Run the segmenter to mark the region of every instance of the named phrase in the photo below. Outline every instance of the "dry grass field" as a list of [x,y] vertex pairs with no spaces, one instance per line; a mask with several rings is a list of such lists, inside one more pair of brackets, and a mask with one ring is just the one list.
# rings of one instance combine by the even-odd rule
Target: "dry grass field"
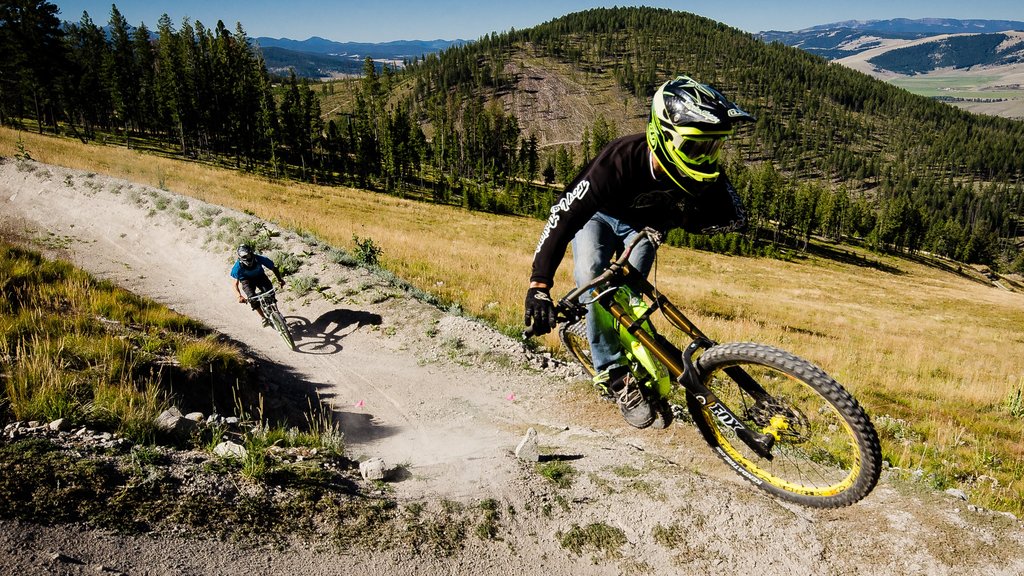
[[[720,341],[753,340],[786,348],[822,366],[865,403],[879,430],[888,462],[935,488],[957,486],[971,492],[972,500],[1021,515],[1024,486],[1024,294],[997,288],[976,275],[846,247],[836,247],[842,258],[796,257],[791,261],[732,257],[664,246],[653,277],[658,287],[692,316],[708,334]],[[382,265],[412,284],[493,323],[510,333],[519,329],[523,294],[541,221],[468,212],[460,209],[419,203],[354,189],[270,181],[261,177],[143,154],[135,151],[0,129],[0,156],[12,156],[23,150],[35,160],[128,179],[238,209],[315,236],[336,247],[352,249],[354,235],[382,247]],[[556,294],[570,289],[567,260],[557,281]]]

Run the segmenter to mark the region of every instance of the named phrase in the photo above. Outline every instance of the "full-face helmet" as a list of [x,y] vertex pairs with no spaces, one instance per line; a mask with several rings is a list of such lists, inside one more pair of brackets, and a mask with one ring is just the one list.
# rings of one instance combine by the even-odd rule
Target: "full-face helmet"
[[695,81],[687,76],[680,76],[666,82],[657,90],[652,101],[652,116],[646,132],[648,144],[659,162],[673,182],[682,187],[681,180],[688,178],[700,182],[716,180],[720,173],[718,162],[724,141],[735,133],[734,124],[738,122],[753,121],[754,117],[740,108],[712,87]]
[[255,264],[255,254],[251,247],[246,244],[241,244],[237,250],[238,261],[245,267],[250,268]]

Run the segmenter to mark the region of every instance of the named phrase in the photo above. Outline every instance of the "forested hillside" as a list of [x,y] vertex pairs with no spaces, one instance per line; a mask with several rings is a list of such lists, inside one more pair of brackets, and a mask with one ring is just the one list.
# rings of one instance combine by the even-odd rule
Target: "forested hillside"
[[963,36],[954,36],[938,41],[925,43],[892,50],[868,60],[872,64],[881,68],[902,74],[919,74],[946,67],[959,68],[1004,64],[1020,59],[1020,49],[1018,45],[1008,54],[998,50],[1003,45],[1012,43],[1013,39],[1006,34],[998,34],[978,34]]
[[1017,254],[1018,219],[1022,201],[1020,177],[1024,170],[1024,123],[974,115],[908,93],[793,48],[761,42],[750,35],[695,15],[663,9],[597,9],[566,16],[530,29],[491,37],[428,59],[410,70],[417,82],[416,101],[429,110],[439,110],[439,98],[449,98],[453,91],[467,101],[517,90],[522,78],[502,74],[516,58],[545,57],[568,63],[581,74],[611,80],[643,104],[662,80],[682,71],[716,86],[759,116],[755,128],[737,140],[748,170],[736,166],[733,171],[755,214],[766,226],[838,236],[864,236],[881,247],[912,250],[924,249],[970,261],[1011,261]]
[[[757,123],[734,141],[728,170],[750,207],[753,226],[744,236],[706,240],[675,235],[675,242],[745,253],[775,253],[780,245],[803,248],[814,235],[868,243],[879,250],[927,251],[1024,272],[1018,239],[1024,192],[1024,123],[970,114],[900,90],[794,48],[765,43],[747,34],[693,14],[650,8],[597,9],[568,15],[529,29],[497,34],[423,58],[400,70],[364,63],[361,80],[314,89],[296,76],[275,84],[260,53],[239,23],[235,28],[161,18],[153,35],[143,22],[132,30],[114,5],[109,16],[109,36],[85,13],[78,22],[62,25],[55,6],[45,1],[19,0],[0,5],[0,123],[150,149],[160,153],[217,162],[269,175],[351,185],[494,212],[543,215],[560,186],[609,139],[643,127],[650,95],[663,80],[682,72],[711,83],[757,115]],[[551,92],[545,115],[586,114],[581,125],[542,142],[537,133],[544,116],[536,109],[513,110],[508,100],[528,90],[567,86],[566,93]],[[347,92],[346,104],[321,105],[337,89]]]

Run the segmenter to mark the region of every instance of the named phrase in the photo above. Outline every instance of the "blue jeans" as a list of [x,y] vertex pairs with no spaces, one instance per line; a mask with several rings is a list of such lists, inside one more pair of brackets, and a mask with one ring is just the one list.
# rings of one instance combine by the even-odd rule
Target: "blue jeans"
[[[593,216],[575,236],[572,242],[574,262],[574,279],[577,286],[587,283],[604,271],[615,255],[619,253],[640,231],[609,215],[599,212]],[[623,352],[616,333],[600,330],[592,312],[595,304],[590,304],[591,313],[587,314],[587,332],[594,368],[599,372],[615,365],[623,363]],[[649,241],[645,240],[636,245],[629,257],[629,263],[646,277],[653,263],[656,249]],[[591,295],[585,294],[581,299],[589,299]]]

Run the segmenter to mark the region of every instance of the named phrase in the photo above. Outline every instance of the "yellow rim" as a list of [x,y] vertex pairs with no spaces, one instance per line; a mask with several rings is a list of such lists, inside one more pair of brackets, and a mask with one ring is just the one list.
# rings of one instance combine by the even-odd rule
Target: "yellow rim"
[[[842,423],[847,437],[851,442],[853,461],[848,474],[839,481],[827,486],[819,487],[796,484],[784,478],[775,475],[759,466],[753,461],[749,459],[733,447],[733,442],[722,434],[717,421],[707,410],[703,411],[703,416],[713,431],[719,447],[734,462],[746,471],[757,478],[785,491],[796,494],[815,497],[825,497],[837,495],[847,490],[853,485],[860,473],[861,467],[861,453],[856,447],[856,438],[848,422],[829,403],[829,408],[833,411]],[[790,379],[799,382],[787,374]]]

